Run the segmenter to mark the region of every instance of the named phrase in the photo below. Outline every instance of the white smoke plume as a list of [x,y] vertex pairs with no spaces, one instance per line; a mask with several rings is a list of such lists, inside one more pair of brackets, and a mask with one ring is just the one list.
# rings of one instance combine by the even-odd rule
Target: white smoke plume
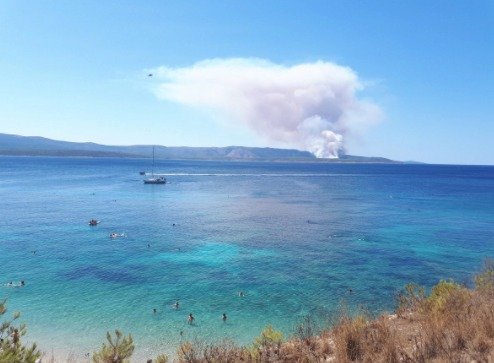
[[232,58],[234,59],[212,59],[199,62],[189,67],[179,68],[160,67],[152,71],[160,82],[157,91],[158,97],[190,106],[208,108],[220,113],[232,122],[244,124],[269,141],[307,150],[321,158],[336,158],[343,149],[346,138],[358,133],[379,119],[381,114],[379,107],[370,102],[357,98],[357,92],[364,88],[355,72],[350,68],[323,61],[286,66],[259,59]]

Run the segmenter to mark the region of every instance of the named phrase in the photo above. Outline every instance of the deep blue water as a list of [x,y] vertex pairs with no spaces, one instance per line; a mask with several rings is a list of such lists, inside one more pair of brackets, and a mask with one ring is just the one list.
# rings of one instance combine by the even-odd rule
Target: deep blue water
[[[20,288],[0,287],[0,297],[7,297],[10,309],[21,311],[28,326],[30,339],[37,340],[45,351],[63,352],[74,351],[78,357],[99,347],[107,330],[119,328],[134,335],[137,357],[152,357],[158,351],[173,351],[181,339],[218,339],[228,336],[242,343],[249,342],[269,323],[290,335],[298,321],[309,314],[321,319],[337,310],[342,301],[351,308],[363,305],[372,311],[393,310],[395,293],[405,284],[412,281],[430,287],[441,278],[452,278],[468,284],[486,256],[494,257],[494,167],[474,166],[227,162],[158,161],[156,170],[169,175],[167,185],[144,185],[138,172],[149,168],[150,160],[68,158],[0,157],[0,284],[25,280],[27,286]],[[190,311],[196,316],[196,325],[188,326],[185,320]],[[126,233],[127,237],[113,240],[108,237],[111,232]],[[102,221],[97,227],[89,227],[87,223],[92,217]],[[178,311],[170,307],[178,298],[181,304]],[[229,315],[226,324],[220,318],[222,313]],[[246,297],[238,297],[237,291],[246,291]]]

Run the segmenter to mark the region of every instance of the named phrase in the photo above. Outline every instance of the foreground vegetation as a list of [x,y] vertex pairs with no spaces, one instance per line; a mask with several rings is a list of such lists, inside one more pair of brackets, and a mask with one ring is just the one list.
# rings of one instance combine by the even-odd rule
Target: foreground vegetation
[[[26,333],[26,329],[25,325],[15,326],[16,320],[20,317],[20,313],[14,313],[12,318],[3,322],[0,326],[0,363],[22,363],[27,362],[29,363],[34,362],[41,356],[41,352],[37,349],[36,344],[29,346],[24,345],[21,343],[21,339]],[[5,300],[0,302],[0,317],[2,317],[8,312],[5,304]]]
[[[266,327],[250,346],[238,346],[231,342],[213,344],[197,341],[187,341],[180,345],[173,361],[186,362],[371,362],[494,362],[494,261],[487,260],[481,273],[475,277],[475,287],[470,289],[455,282],[442,280],[427,295],[424,288],[413,284],[406,285],[398,298],[398,306],[395,314],[381,316],[377,318],[370,318],[365,314],[353,316],[342,312],[329,329],[317,329],[309,317],[297,328],[294,337],[284,342],[282,334],[270,326]],[[21,338],[25,333],[25,326],[13,327],[18,314],[0,326],[0,363],[21,362],[35,363],[41,355],[36,346],[26,347],[21,344]],[[120,363],[129,362],[134,350],[134,343],[131,336],[126,336],[117,330],[114,337],[109,333],[100,350],[93,353],[92,360],[96,363]],[[147,362],[161,363],[171,361],[165,354]],[[0,306],[0,315],[4,315],[6,311],[4,301]]]

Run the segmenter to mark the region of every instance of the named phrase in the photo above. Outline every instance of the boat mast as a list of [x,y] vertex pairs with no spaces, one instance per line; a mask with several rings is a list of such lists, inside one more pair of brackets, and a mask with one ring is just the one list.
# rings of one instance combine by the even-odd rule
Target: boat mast
[[155,146],[153,146],[153,157],[152,172],[152,176],[154,179],[154,172],[155,156]]

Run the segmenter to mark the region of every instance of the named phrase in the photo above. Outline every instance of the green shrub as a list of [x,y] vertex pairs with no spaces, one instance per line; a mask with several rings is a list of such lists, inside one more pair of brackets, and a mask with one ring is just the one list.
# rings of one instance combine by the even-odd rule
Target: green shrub
[[279,331],[276,330],[270,325],[265,328],[257,338],[255,338],[253,345],[255,349],[263,348],[281,344],[283,338],[283,334]]
[[101,349],[93,354],[93,363],[124,363],[129,362],[129,359],[132,355],[135,347],[131,335],[127,337],[123,336],[119,330],[115,330],[116,338],[114,342],[111,335],[108,331],[106,337],[109,345],[104,342]]
[[166,354],[162,354],[160,355],[155,359],[155,363],[167,363],[169,360],[168,356]]
[[431,292],[427,299],[428,306],[433,310],[443,310],[448,299],[452,293],[461,292],[464,288],[452,280],[440,280],[440,282],[433,287]]
[[[0,326],[0,363],[33,363],[41,356],[41,352],[38,351],[36,344],[34,344],[29,347],[21,345],[21,337],[26,334],[26,328],[24,324],[17,327],[12,324],[20,317],[20,313],[14,313],[14,314],[11,320],[4,321]],[[5,300],[0,301],[0,316],[3,316],[7,311]]]
[[475,276],[475,285],[477,289],[482,290],[494,290],[494,260],[489,258],[484,261],[484,264],[481,272]]

